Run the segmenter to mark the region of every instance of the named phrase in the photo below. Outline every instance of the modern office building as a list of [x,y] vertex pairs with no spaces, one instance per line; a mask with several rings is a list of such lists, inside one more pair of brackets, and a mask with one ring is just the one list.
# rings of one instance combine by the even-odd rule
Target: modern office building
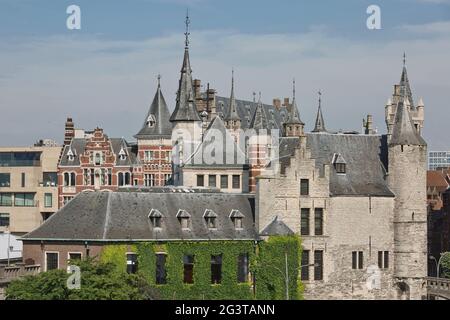
[[441,168],[450,168],[450,151],[430,151],[428,154],[428,166],[429,170],[435,170]]
[[57,211],[58,206],[57,195],[57,166],[61,148],[52,142],[46,141],[41,141],[32,147],[0,147],[0,232],[9,232],[16,235],[21,235],[31,231],[39,226],[52,214]]

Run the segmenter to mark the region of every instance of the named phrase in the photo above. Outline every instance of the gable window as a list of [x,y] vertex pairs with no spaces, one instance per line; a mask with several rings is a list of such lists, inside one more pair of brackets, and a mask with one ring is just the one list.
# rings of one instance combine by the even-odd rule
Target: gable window
[[193,276],[194,266],[194,255],[185,255],[183,256],[183,260],[184,274],[183,272],[184,277],[183,282],[187,284],[193,284],[194,282]]
[[9,227],[10,223],[10,217],[9,213],[0,213],[0,227]]
[[0,173],[0,187],[10,187],[10,173]]
[[315,250],[314,253],[314,280],[323,280],[323,250]]
[[310,235],[310,209],[308,208],[301,208],[301,235],[306,235],[304,236]]
[[364,262],[363,251],[353,251],[352,254],[352,269],[363,269]]
[[316,236],[321,235],[323,235],[323,208],[315,208],[315,213],[314,211],[315,217],[314,216],[315,229],[315,234]]
[[134,253],[128,253],[126,254],[127,264],[127,270],[126,268],[127,273],[131,274],[135,274],[137,272],[138,268],[138,264],[137,255]]
[[229,188],[228,187],[228,175],[221,175],[220,178],[220,188],[225,189]]
[[102,157],[101,153],[97,153],[99,152],[95,153],[95,165],[101,165],[102,161]]
[[120,160],[124,161],[125,159],[126,161],[126,157],[127,155],[123,147],[121,147],[121,150],[119,152],[119,156]]
[[147,119],[147,125],[149,128],[153,128],[156,124],[156,117],[152,114],[150,114]]
[[301,262],[301,280],[309,281],[309,265],[310,264],[309,259],[309,255],[310,251],[308,250],[304,250],[302,251]]
[[59,265],[59,253],[57,252],[46,252],[46,271],[58,269]]
[[222,256],[221,254],[219,255],[211,255],[211,283],[214,284],[220,284],[222,279]]
[[160,211],[155,209],[152,209],[149,215],[149,218],[152,224],[153,228],[161,228],[162,224],[162,215]]
[[240,253],[238,257],[238,262],[237,279],[238,283],[244,283],[248,281],[249,265],[249,258],[248,253]]
[[378,267],[381,269],[388,269],[389,267],[389,251],[378,251]]
[[300,184],[300,195],[309,195],[309,179],[301,179]]
[[345,174],[346,172],[346,164],[344,163],[335,163],[335,168],[337,173],[341,174]]
[[243,228],[243,224],[242,220],[244,216],[239,210],[233,209],[230,214],[230,216],[229,216],[232,221],[236,230],[237,228],[238,230]]
[[178,218],[182,229],[189,229],[190,227],[190,215],[187,211],[183,210],[180,209],[177,214],[177,218]]
[[197,175],[197,186],[202,187],[204,186],[204,175]]
[[166,284],[166,254],[164,253],[156,253],[156,284]]

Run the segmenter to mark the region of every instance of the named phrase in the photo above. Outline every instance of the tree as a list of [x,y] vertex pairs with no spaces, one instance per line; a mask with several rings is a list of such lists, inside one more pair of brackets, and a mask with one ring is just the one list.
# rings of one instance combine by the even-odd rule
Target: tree
[[6,298],[9,300],[147,300],[158,299],[159,295],[156,289],[150,286],[147,280],[141,275],[118,272],[114,264],[99,262],[90,258],[80,261],[74,261],[70,263],[79,266],[81,271],[81,288],[69,290],[66,284],[69,274],[62,270],[54,270],[46,272],[33,276],[28,276],[12,281],[6,290]]
[[450,252],[446,252],[442,254],[441,263],[442,272],[440,272],[442,277],[446,278],[450,278]]

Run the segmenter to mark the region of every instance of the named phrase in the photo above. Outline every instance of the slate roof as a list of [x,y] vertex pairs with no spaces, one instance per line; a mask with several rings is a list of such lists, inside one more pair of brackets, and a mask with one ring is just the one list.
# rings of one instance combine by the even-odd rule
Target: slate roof
[[407,97],[411,106],[411,107],[414,111],[415,107],[412,95],[412,93],[408,77],[406,65],[404,64],[401,76],[401,79],[399,85],[403,88],[400,90],[406,90]]
[[237,111],[236,98],[235,100],[234,89],[234,71],[233,73],[232,80],[231,91],[228,108],[228,111],[225,116],[224,119],[228,121],[228,120],[232,120],[237,121],[241,120],[241,119]]
[[427,145],[423,138],[419,134],[416,129],[413,123],[409,112],[407,106],[405,96],[398,103],[391,138],[389,143],[392,145],[410,145],[425,146]]
[[[190,158],[187,159],[184,166],[189,167],[195,166],[232,167],[236,167],[241,168],[247,164],[245,154],[236,143],[230,133],[226,128],[221,118],[216,116],[212,121],[205,133],[204,138]],[[203,158],[208,156],[208,159]]]
[[[170,122],[170,113],[163,95],[161,89],[159,81],[158,86],[153,100],[141,129],[134,137],[138,139],[166,138],[170,139],[172,134],[172,125]],[[156,123],[152,128],[148,124],[148,120],[151,115],[155,117]]]
[[317,113],[316,117],[315,126],[312,132],[327,132],[325,125],[321,108],[321,105],[319,104]]
[[[91,191],[79,194],[38,228],[22,237],[23,240],[81,240],[100,241],[153,240],[157,241],[184,240],[256,240],[257,236],[254,224],[254,197],[250,195],[218,193],[207,194],[201,193],[164,193]],[[216,224],[217,229],[209,230],[203,215],[207,208],[217,213]],[[162,213],[162,228],[154,229],[148,216],[153,208]],[[182,230],[177,214],[180,209],[190,213],[190,230]],[[229,216],[233,209],[239,210],[243,214],[242,229],[235,229],[233,222]]]
[[[363,135],[341,134],[319,133],[307,133],[307,146],[311,152],[311,157],[316,160],[316,167],[319,171],[322,177],[324,174],[324,165],[330,165],[330,196],[353,196],[364,195],[393,197],[394,195],[388,186],[385,176],[388,158],[387,139],[386,135]],[[290,163],[289,155],[294,155],[295,148],[299,146],[299,138],[280,138],[280,161],[282,174]],[[345,159],[346,167],[346,174],[337,174],[332,162],[336,154],[339,154],[342,159]]]
[[[125,139],[121,138],[109,138],[112,148],[112,150],[116,157],[116,166],[131,166],[137,162],[137,154],[134,146],[128,143]],[[79,156],[84,153],[88,138],[73,138],[70,144],[65,146],[63,150],[59,165],[62,166],[80,166]],[[127,154],[126,158],[123,160],[120,159],[119,153],[122,148],[122,146]],[[74,154],[74,158],[73,161],[69,161],[67,154],[71,149]]]
[[280,236],[293,235],[294,233],[283,221],[278,218],[278,216],[274,216],[276,217],[271,221],[271,223],[264,228],[260,233],[261,236]]
[[261,130],[265,130],[269,131],[273,129],[280,129],[279,125],[274,121],[270,120],[274,117],[267,113],[268,109],[264,107],[260,99],[256,106],[255,112],[254,112],[250,122],[250,128],[255,129],[258,133],[260,129]]

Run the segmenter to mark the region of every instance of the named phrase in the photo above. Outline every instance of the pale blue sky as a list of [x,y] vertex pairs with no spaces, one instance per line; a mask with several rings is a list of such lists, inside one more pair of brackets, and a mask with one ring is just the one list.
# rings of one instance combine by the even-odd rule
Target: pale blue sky
[[[407,51],[409,73],[415,99],[423,97],[426,107],[425,137],[431,148],[450,148],[445,129],[450,115],[448,104],[450,96],[450,0],[397,0],[381,1],[349,0],[293,1],[243,0],[239,1],[191,0],[136,0],[132,1],[94,0],[0,0],[0,145],[28,145],[40,138],[52,138],[62,142],[64,121],[67,116],[73,116],[76,126],[91,129],[97,125],[104,128],[109,135],[129,138],[138,131],[154,93],[157,73],[162,73],[163,91],[170,108],[174,106],[176,89],[183,50],[184,15],[189,7],[192,24],[191,59],[194,75],[218,90],[219,95],[229,95],[231,67],[236,69],[237,98],[250,99],[253,91],[262,91],[263,100],[270,103],[273,97],[290,96],[292,77],[297,79],[297,97],[302,118],[311,130],[316,110],[317,90],[322,88],[326,124],[333,129],[360,129],[362,117],[371,112],[380,132],[385,132],[384,105],[392,92],[392,85],[400,80],[402,52]],[[380,5],[382,12],[382,30],[369,31],[366,27],[366,8],[371,4]],[[71,31],[66,28],[66,7],[71,4],[80,5],[82,15],[82,30]]]

